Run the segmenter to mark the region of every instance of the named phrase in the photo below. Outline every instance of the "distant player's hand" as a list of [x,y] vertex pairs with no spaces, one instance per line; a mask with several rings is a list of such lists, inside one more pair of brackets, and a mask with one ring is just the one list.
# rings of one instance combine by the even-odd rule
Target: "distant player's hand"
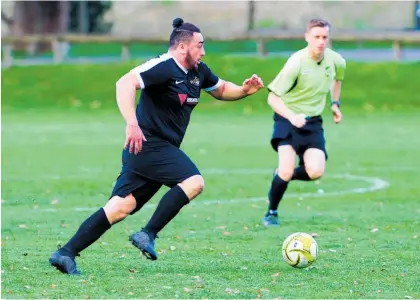
[[242,87],[243,91],[248,95],[251,95],[255,93],[264,87],[264,86],[263,82],[261,78],[255,74],[249,78],[244,81]]
[[334,122],[338,124],[339,123],[341,122],[342,118],[342,114],[338,106],[337,105],[333,105],[331,109],[332,109],[333,117]]
[[298,115],[294,115],[290,120],[290,121],[294,127],[300,128],[303,127],[306,123],[306,116],[303,114],[296,114]]
[[138,124],[127,124],[126,127],[126,139],[124,147],[126,150],[128,145],[129,147],[129,152],[132,153],[134,149],[134,154],[136,154],[140,152],[142,148],[142,145],[143,141],[147,141],[143,133]]

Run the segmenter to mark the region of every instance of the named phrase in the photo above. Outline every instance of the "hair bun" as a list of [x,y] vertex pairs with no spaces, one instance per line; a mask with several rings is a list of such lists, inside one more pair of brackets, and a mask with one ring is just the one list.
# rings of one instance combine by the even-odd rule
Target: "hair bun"
[[178,18],[174,19],[172,24],[173,26],[173,28],[179,28],[184,22],[182,18]]

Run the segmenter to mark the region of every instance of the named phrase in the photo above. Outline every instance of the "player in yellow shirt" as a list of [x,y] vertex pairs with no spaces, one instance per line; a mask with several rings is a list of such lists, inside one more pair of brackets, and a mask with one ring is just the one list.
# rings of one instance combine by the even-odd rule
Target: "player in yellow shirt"
[[[331,25],[328,21],[320,19],[309,20],[305,35],[307,47],[291,55],[281,71],[268,86],[269,92],[268,103],[274,112],[274,124],[271,144],[274,150],[278,152],[278,166],[274,175],[269,192],[269,205],[268,210],[263,219],[263,225],[268,226],[275,226],[279,225],[277,209],[290,181],[295,180],[302,180],[306,181],[318,179],[324,174],[327,153],[325,147],[325,141],[321,115],[326,105],[327,94],[331,91],[331,107],[335,123],[339,123],[343,117],[340,111],[340,102],[341,82],[344,78],[346,63],[341,55],[327,47],[329,39]],[[299,158],[299,166],[295,167],[297,154]]]

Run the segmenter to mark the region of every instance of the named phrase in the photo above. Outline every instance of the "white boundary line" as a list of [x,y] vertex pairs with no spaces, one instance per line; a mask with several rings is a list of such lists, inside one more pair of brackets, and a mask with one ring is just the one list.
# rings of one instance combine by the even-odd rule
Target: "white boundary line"
[[[299,197],[300,201],[304,198],[313,198],[337,196],[341,196],[349,194],[360,194],[372,192],[388,188],[390,183],[380,178],[347,174],[336,174],[334,175],[327,175],[323,178],[328,178],[343,179],[357,181],[361,181],[371,184],[367,187],[361,187],[343,190],[328,192],[306,193],[286,193],[284,198],[295,198]],[[265,174],[272,174],[274,169],[207,169],[202,172],[203,176],[212,174],[225,175],[250,175],[254,174],[258,175]],[[255,197],[231,199],[218,199],[200,200],[200,198],[192,201],[190,205],[195,206],[228,204],[250,202],[255,202],[268,201],[267,196],[263,197]],[[74,207],[73,211],[92,211],[97,208],[81,207]],[[38,209],[34,211],[49,212],[56,212],[60,209],[49,208],[44,209]],[[151,208],[156,207],[156,204],[146,204],[143,208]]]
[[[3,175],[3,181],[5,182],[9,181],[22,182],[31,182],[35,180],[60,180],[83,179],[88,180],[92,179],[96,179],[99,173],[100,175],[104,171],[100,168],[88,168],[82,167],[79,174],[69,174],[64,176],[58,175],[46,175],[38,176],[35,178],[23,178],[22,176],[14,177],[8,177]],[[259,169],[261,168],[253,169],[216,169],[204,169],[202,172],[203,176],[211,175],[215,174],[224,175],[234,175],[259,174],[263,175],[271,174],[275,168],[269,169]],[[395,172],[417,171],[420,169],[415,166],[374,166],[370,167],[362,167],[346,168],[350,171],[363,172],[369,171],[386,172],[386,171]],[[348,172],[345,168],[342,172]],[[118,168],[117,172],[120,170]]]

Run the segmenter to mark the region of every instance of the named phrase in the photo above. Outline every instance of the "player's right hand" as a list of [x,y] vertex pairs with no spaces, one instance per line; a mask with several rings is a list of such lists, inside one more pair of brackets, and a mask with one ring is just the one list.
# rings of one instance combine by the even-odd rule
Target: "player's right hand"
[[143,141],[147,141],[142,131],[137,123],[133,124],[127,124],[126,127],[126,139],[124,147],[125,150],[129,145],[129,152],[131,153],[138,154],[141,150]]
[[298,115],[294,115],[290,120],[290,121],[294,127],[300,128],[303,127],[306,123],[306,116],[303,114],[296,114]]

